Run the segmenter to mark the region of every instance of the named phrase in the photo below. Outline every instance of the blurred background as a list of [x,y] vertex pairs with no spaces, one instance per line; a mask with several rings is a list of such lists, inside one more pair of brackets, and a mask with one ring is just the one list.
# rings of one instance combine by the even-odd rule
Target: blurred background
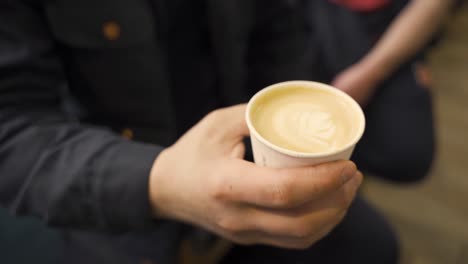
[[365,196],[387,216],[398,232],[401,238],[403,253],[402,264],[463,264],[468,263],[468,115],[468,8],[467,4],[450,18],[442,40],[430,53],[429,60],[433,72],[434,92],[434,99],[438,146],[436,159],[430,176],[423,182],[413,185],[404,185],[392,184],[379,180],[374,177],[367,177],[363,190]]

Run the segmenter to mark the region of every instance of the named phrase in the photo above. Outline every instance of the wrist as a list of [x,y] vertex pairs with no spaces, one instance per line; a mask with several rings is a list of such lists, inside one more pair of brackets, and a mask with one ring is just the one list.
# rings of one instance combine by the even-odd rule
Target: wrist
[[165,186],[165,176],[168,175],[167,169],[168,165],[167,153],[168,149],[162,150],[154,161],[150,173],[148,187],[148,197],[150,204],[152,216],[156,218],[166,218],[167,216],[166,210],[163,206],[167,203],[164,192]]
[[361,70],[367,77],[372,83],[377,84],[383,81],[390,75],[391,69],[390,65],[386,64],[386,63],[371,59],[364,59],[364,60],[359,61],[358,66]]

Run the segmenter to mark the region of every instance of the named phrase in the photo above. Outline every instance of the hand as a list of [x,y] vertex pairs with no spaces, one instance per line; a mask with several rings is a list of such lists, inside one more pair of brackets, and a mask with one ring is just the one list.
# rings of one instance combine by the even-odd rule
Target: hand
[[376,70],[365,66],[361,64],[355,64],[342,72],[336,76],[331,85],[345,92],[358,102],[362,107],[366,106],[369,102],[379,82],[379,73],[376,72]]
[[204,227],[231,241],[243,244],[266,244],[289,248],[306,248],[330,232],[343,218],[362,180],[362,174],[357,171],[355,165],[349,161],[334,162],[316,166],[288,169],[278,169],[264,168],[243,160],[244,152],[243,137],[249,133],[244,120],[245,104],[214,111],[208,115],[184,135],[172,146],[163,151],[156,160],[150,176],[150,200],[156,216],[186,222]]

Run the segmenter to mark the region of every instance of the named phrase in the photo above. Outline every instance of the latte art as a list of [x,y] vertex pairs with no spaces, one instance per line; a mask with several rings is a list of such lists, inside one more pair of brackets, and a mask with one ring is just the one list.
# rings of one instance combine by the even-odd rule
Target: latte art
[[310,104],[298,103],[289,105],[287,108],[280,108],[273,112],[272,115],[273,128],[278,137],[281,137],[285,141],[289,141],[289,144],[297,148],[301,148],[301,146],[314,145],[318,148],[327,149],[335,149],[337,144],[337,143],[334,137],[337,129],[336,125],[330,114],[326,112],[318,106]]
[[278,146],[295,151],[307,153],[319,153],[336,150],[343,147],[350,139],[353,134],[352,123],[353,118],[350,114],[345,103],[336,99],[331,93],[298,87],[293,89],[290,88],[284,91],[275,91],[258,101],[251,117],[254,125],[259,134],[267,140]]

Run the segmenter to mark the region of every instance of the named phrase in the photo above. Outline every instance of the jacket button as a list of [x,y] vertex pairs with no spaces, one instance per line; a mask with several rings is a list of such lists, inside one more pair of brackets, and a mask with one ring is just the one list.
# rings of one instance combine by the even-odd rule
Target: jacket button
[[121,132],[121,136],[125,138],[130,140],[133,139],[134,135],[134,134],[133,130],[132,130],[128,128],[124,128]]
[[114,41],[120,38],[121,33],[121,29],[119,24],[117,22],[113,21],[109,21],[105,23],[104,23],[102,27],[102,29],[104,36],[107,40]]

